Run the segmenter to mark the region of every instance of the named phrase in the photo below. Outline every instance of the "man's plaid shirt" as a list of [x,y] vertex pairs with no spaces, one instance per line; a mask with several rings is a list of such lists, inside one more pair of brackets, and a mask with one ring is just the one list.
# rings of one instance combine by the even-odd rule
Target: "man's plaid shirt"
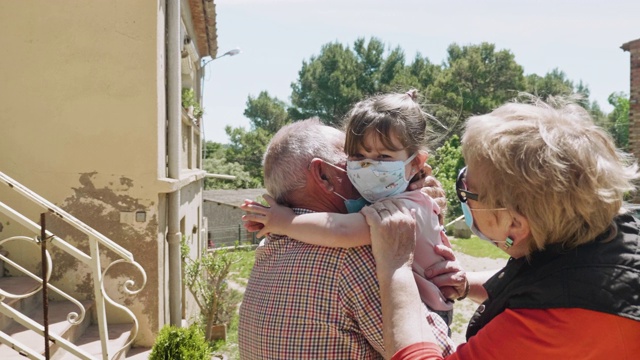
[[[375,269],[375,263],[370,246],[347,249],[321,247],[307,244],[282,236],[272,236],[256,252],[256,259],[240,309],[239,336],[239,350],[242,359],[382,359],[383,348],[381,307]],[[431,314],[439,329],[436,337],[446,346],[445,353],[451,352],[453,344],[446,337],[446,326],[439,316]],[[305,210],[295,209],[297,213],[310,212]]]

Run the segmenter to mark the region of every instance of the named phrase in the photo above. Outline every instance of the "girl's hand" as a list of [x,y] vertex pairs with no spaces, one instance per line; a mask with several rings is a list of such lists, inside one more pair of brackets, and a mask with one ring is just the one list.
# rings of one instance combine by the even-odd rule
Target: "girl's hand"
[[469,284],[466,273],[458,261],[456,261],[455,255],[452,249],[443,245],[434,245],[434,252],[438,255],[442,256],[444,260],[433,265],[425,270],[425,277],[438,286],[445,297],[451,300],[460,300],[466,297],[469,292]]
[[246,200],[244,204],[239,207],[244,211],[248,213],[241,218],[245,223],[244,227],[250,231],[258,231],[257,237],[260,238],[270,233],[286,235],[288,225],[290,225],[296,214],[290,208],[277,204],[271,196],[266,194],[262,196],[270,206],[264,206],[254,201]]

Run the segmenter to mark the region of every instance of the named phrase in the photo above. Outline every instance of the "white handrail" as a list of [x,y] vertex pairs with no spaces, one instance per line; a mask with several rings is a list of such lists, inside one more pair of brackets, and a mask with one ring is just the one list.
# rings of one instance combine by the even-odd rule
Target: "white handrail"
[[[130,290],[134,283],[129,279],[124,285],[124,291],[130,294],[137,294],[146,284],[146,274],[141,266],[134,261],[132,253],[60,208],[11,178],[0,171],[0,182],[5,184],[15,191],[41,208],[51,213],[88,236],[90,255],[84,252],[48,231],[45,231],[46,241],[86,264],[90,267],[94,282],[95,310],[99,329],[103,360],[109,359],[109,350],[107,346],[108,334],[108,328],[106,318],[106,302],[127,313],[133,320],[134,329],[127,343],[113,355],[117,355],[133,342],[139,328],[139,323],[133,312],[114,302],[108,295],[104,287],[104,275],[115,263],[126,262],[135,266],[141,273],[143,277],[142,283],[137,290]],[[41,226],[0,201],[0,211],[33,233],[40,234]],[[42,335],[43,331],[41,326],[16,310],[6,307],[4,303],[0,303],[0,312],[10,317],[24,326]],[[62,348],[83,359],[92,359],[93,357],[71,343],[55,335],[50,334],[51,338],[55,340]],[[109,264],[103,272],[101,264],[99,244],[112,251],[121,258]],[[25,344],[12,344],[17,351],[23,352],[27,356],[34,359],[41,359],[39,355],[30,350],[25,350]],[[80,304],[82,314],[72,313],[68,315],[68,321],[73,324],[77,324],[84,316],[84,307]],[[28,274],[32,279],[42,280],[6,257],[5,260],[15,268]],[[78,301],[48,283],[46,288],[51,288],[64,297],[78,305]],[[7,297],[18,298],[23,297],[0,290],[0,298]],[[14,237],[1,242],[17,239],[36,241],[26,237]],[[4,333],[0,332],[0,343],[8,341]],[[50,263],[48,269],[53,268]]]
[[97,239],[99,243],[103,245],[117,254],[121,257],[130,261],[133,261],[133,255],[121,246],[73,216],[54,204],[45,199],[0,171],[0,181],[8,186],[45,210],[60,218],[68,224]]
[[[47,238],[49,238],[52,244],[60,248],[82,262],[88,265],[91,265],[91,258],[87,255],[70,244],[48,231],[46,231]],[[24,227],[36,234],[40,234],[40,225],[39,225],[0,201],[0,211]]]

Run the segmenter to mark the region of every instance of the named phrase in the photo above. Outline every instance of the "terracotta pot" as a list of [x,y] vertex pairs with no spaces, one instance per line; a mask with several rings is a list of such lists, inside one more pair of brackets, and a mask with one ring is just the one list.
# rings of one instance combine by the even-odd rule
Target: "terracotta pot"
[[216,325],[212,325],[211,330],[210,340],[210,341],[217,340],[222,340],[226,341],[227,331],[226,324],[214,324]]

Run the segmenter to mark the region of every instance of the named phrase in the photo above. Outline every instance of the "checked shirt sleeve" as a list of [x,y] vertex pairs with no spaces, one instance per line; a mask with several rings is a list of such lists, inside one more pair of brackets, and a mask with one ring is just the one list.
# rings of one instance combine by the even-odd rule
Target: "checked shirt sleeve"
[[340,287],[343,310],[352,321],[354,331],[360,332],[369,344],[380,354],[384,353],[382,333],[382,320],[381,305],[379,295],[379,288],[375,272],[375,262],[369,245],[350,249],[346,252],[342,270]]

